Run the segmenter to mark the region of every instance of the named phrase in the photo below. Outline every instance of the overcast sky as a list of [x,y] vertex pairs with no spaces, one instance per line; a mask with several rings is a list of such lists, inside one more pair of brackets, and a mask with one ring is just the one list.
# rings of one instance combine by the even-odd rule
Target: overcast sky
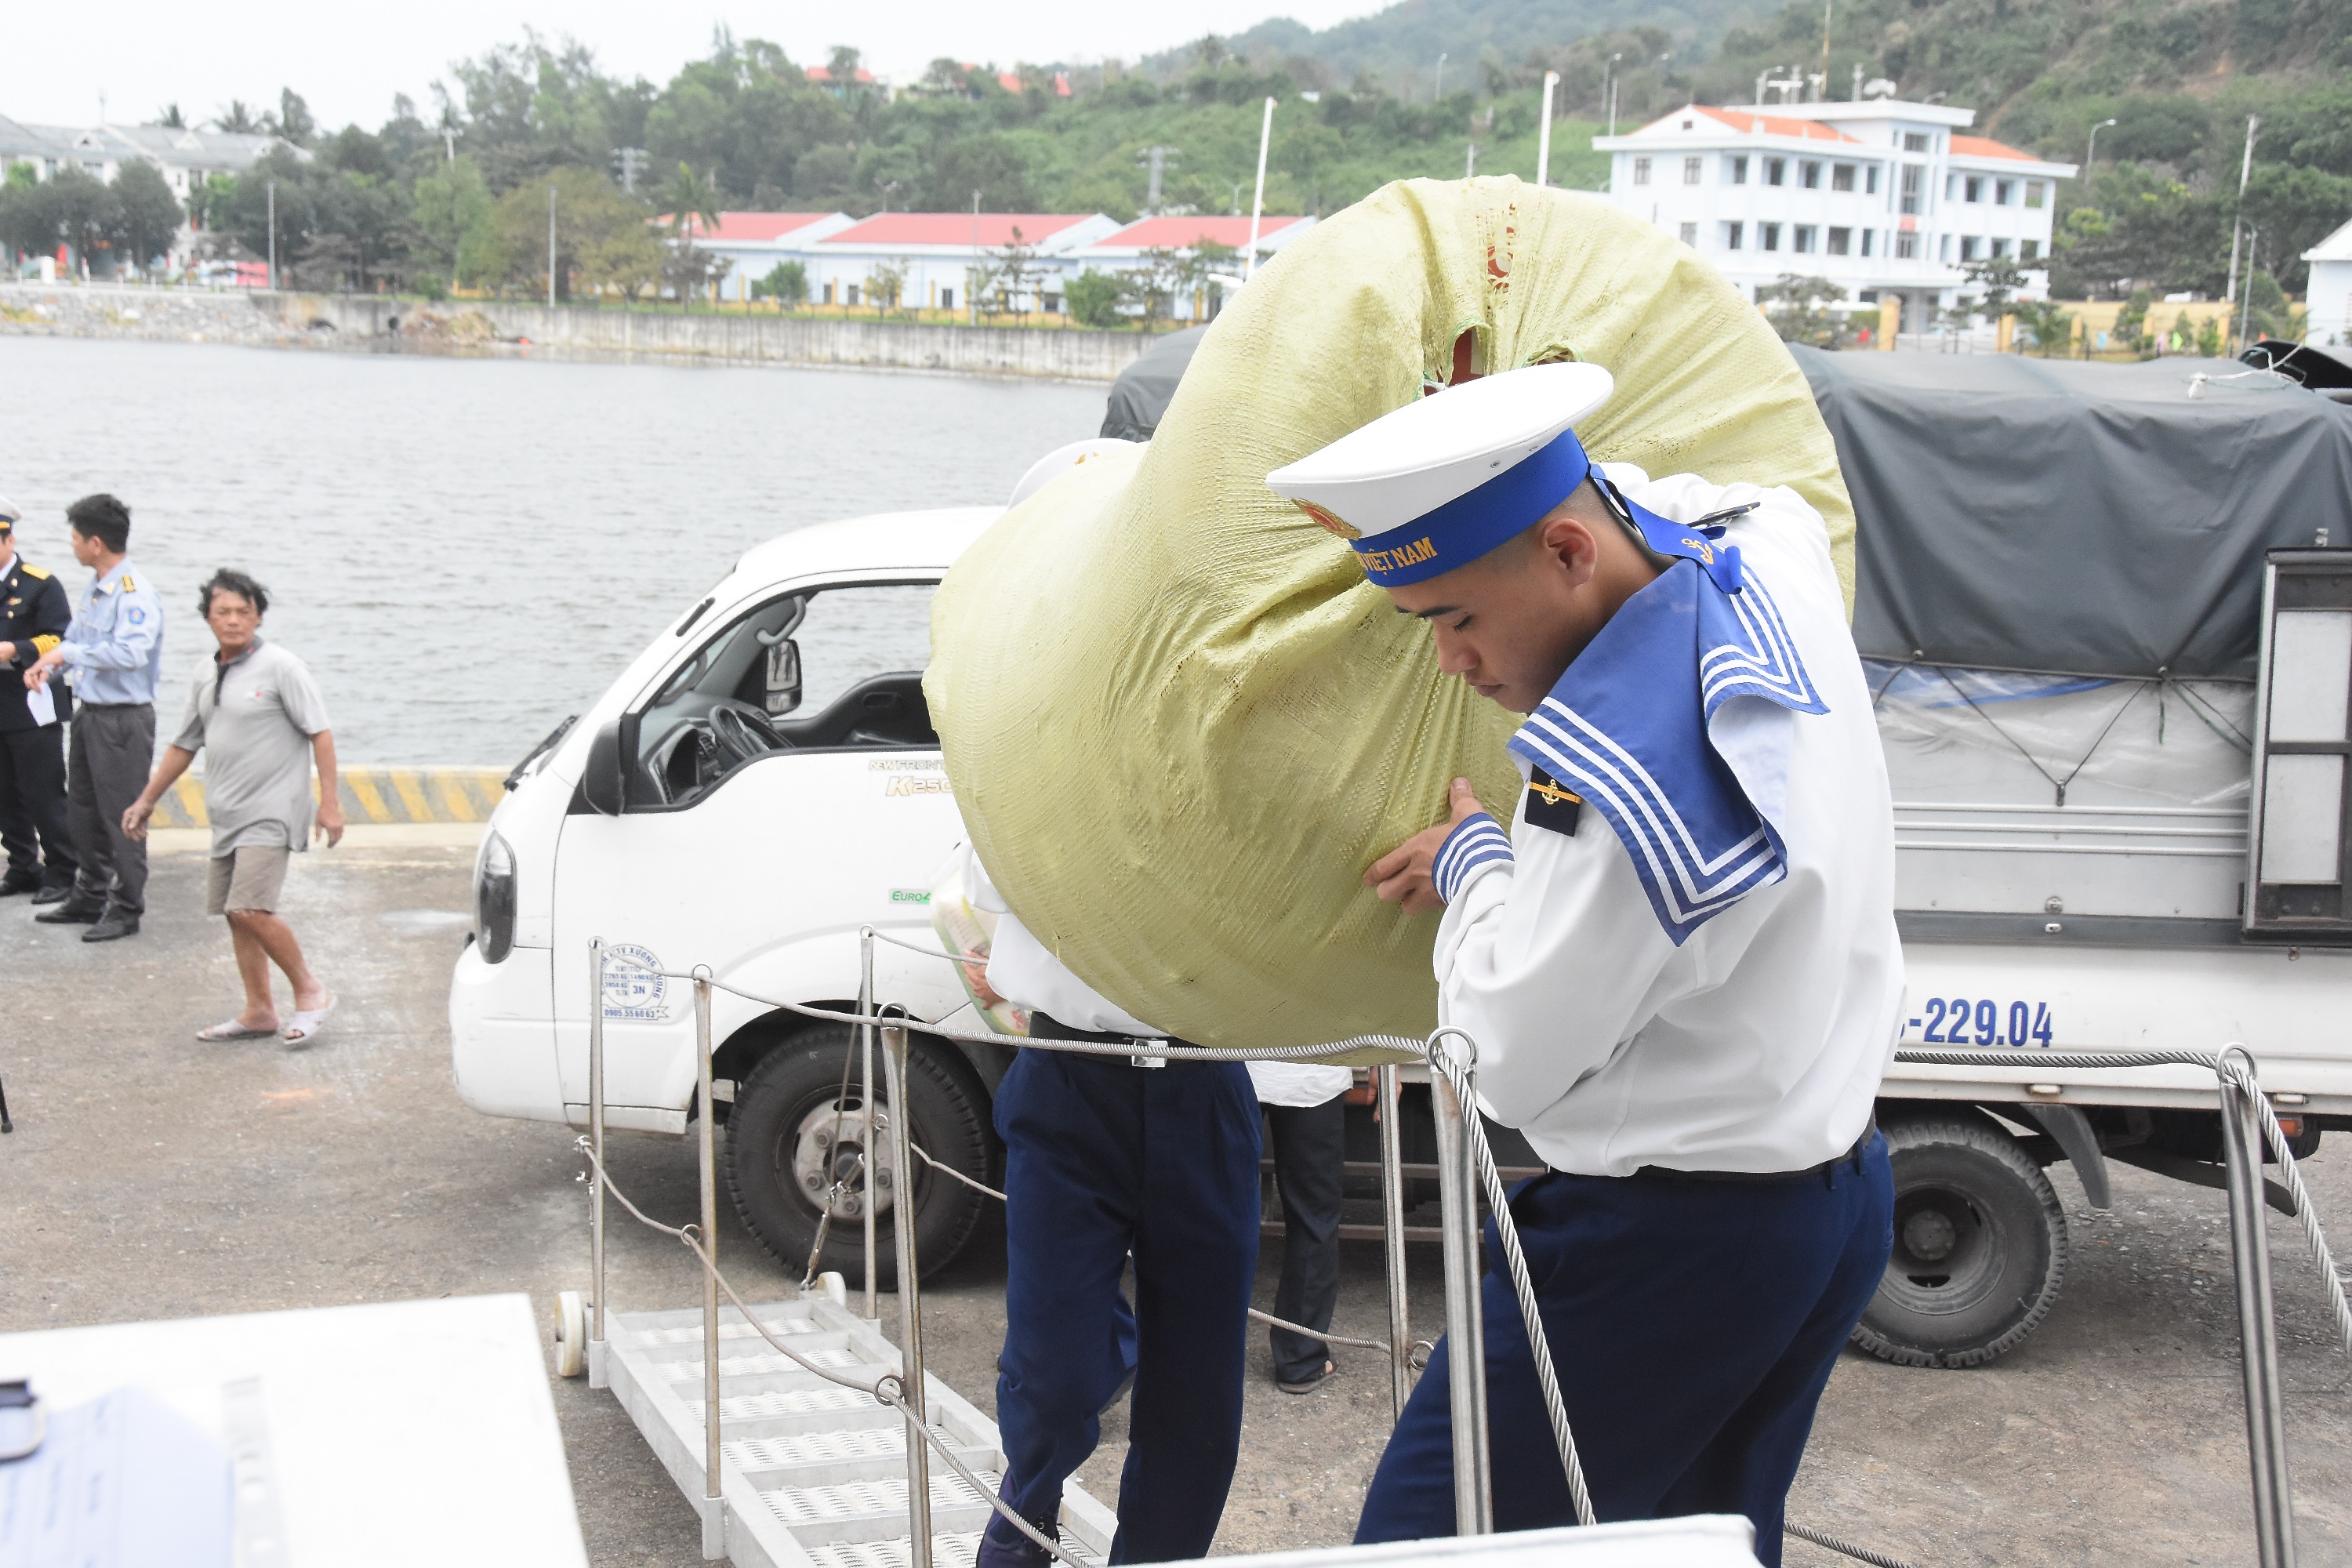
[[280,86],[292,85],[331,128],[356,120],[372,128],[387,117],[393,95],[404,90],[428,106],[427,89],[451,60],[519,37],[527,26],[588,42],[606,69],[664,82],[685,58],[707,52],[714,23],[781,43],[795,59],[819,63],[835,43],[862,47],[873,69],[910,77],[940,54],[1009,66],[1017,60],[1129,58],[1211,31],[1237,32],[1277,13],[1318,27],[1379,8],[1382,0],[1197,0],[1181,20],[1161,6],[1106,6],[1097,0],[1020,0],[987,5],[966,0],[899,0],[886,7],[770,4],[712,11],[614,0],[411,0],[389,8],[317,5],[314,0],[242,0],[235,5],[194,5],[184,0],[113,0],[97,8],[58,5],[13,6],[0,54],[0,115],[35,123],[91,123],[104,94],[107,118],[131,124],[152,119],[165,103],[177,101],[194,122],[233,98],[274,105]]

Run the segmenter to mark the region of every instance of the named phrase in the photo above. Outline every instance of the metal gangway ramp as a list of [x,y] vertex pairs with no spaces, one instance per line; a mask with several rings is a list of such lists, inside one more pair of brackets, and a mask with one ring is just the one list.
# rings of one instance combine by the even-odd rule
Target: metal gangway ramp
[[[590,1163],[592,1301],[563,1293],[558,1368],[612,1389],[702,1519],[703,1556],[749,1568],[927,1568],[971,1561],[994,1511],[1074,1568],[1107,1563],[1117,1516],[1069,1479],[1053,1540],[996,1500],[1005,1462],[996,1425],[923,1367],[919,1274],[910,1226],[894,1226],[902,1353],[878,1330],[874,1205],[864,1205],[867,1316],[852,1314],[839,1274],[812,1275],[798,1300],[751,1306],[725,1282],[706,1243],[718,1226],[709,969],[692,970],[697,1036],[699,1224],[674,1227],[650,1217],[614,1185],[604,1162],[603,994],[606,944],[591,941],[590,1131],[575,1142]],[[1507,1194],[1475,1108],[1476,1043],[1460,1029],[1443,1026],[1422,1043],[1372,1036],[1308,1047],[1221,1051],[1155,1042],[1029,1041],[1039,1048],[1183,1059],[1306,1059],[1362,1050],[1371,1055],[1380,1107],[1393,1408],[1401,1418],[1409,1388],[1398,1099],[1399,1060],[1423,1056],[1433,1089],[1446,1289],[1445,1331],[1469,1372],[1449,1382],[1457,1539],[1279,1554],[1265,1564],[1412,1560],[1466,1552],[1494,1531],[1482,1316],[1479,1196],[1487,1200],[1579,1525],[1495,1542],[1496,1568],[1549,1554],[1616,1568],[1757,1561],[1743,1544],[1728,1558],[1715,1552],[1718,1525],[1752,1542],[1748,1521],[1714,1516],[1598,1526]],[[2352,1301],[2248,1048],[2235,1042],[2220,1050],[2002,1052],[1898,1047],[1895,1059],[1923,1065],[2096,1071],[2190,1065],[2214,1073],[2225,1152],[2258,1553],[2261,1568],[2294,1568],[2293,1516],[2263,1208],[2266,1197],[2299,1220],[2345,1352],[2352,1357]],[[700,1308],[623,1313],[605,1308],[604,1205],[607,1195],[640,1223],[680,1240],[696,1257],[704,1278]],[[874,1002],[872,946],[880,934],[866,927],[862,988],[855,1014],[738,992],[768,1006],[859,1029],[865,1104],[876,1105],[875,1046],[878,1036],[886,1105],[904,1104],[909,1033],[955,1034]],[[1905,1568],[1901,1561],[1790,1521],[1784,1532],[1861,1563]],[[914,1168],[906,1121],[885,1116],[895,1172]],[[2283,1185],[2263,1178],[2265,1154],[2278,1162]],[[1250,1317],[1339,1340],[1250,1310]]]
[[[704,1326],[698,1309],[608,1313],[601,1372],[684,1496],[704,1510],[704,1536],[740,1568],[908,1568],[912,1560],[905,1426],[898,1414],[864,1393],[824,1381],[774,1352],[740,1310],[726,1305],[719,1310],[719,1413],[722,1462],[720,1494],[712,1500],[707,1488]],[[876,1327],[823,1293],[751,1306],[758,1324],[818,1364],[845,1372],[899,1373],[903,1358]],[[992,1489],[1000,1481],[1004,1463],[997,1426],[940,1380],[925,1373],[925,1410],[934,1432]],[[970,1563],[992,1510],[988,1500],[944,1467],[929,1477],[932,1563]],[[1096,1564],[1108,1559],[1116,1515],[1073,1481],[1065,1485],[1060,1539],[1073,1556]]]

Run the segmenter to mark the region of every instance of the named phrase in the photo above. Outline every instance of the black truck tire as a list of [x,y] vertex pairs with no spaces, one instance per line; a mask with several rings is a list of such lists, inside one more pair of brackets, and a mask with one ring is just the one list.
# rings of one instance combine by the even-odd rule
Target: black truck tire
[[[851,1026],[820,1025],[795,1031],[768,1051],[739,1083],[729,1121],[725,1163],[738,1215],[794,1279],[807,1267],[824,1210],[793,1175],[795,1150],[811,1116],[841,1103],[855,1110],[861,1098],[855,1033]],[[967,1062],[917,1037],[909,1055],[910,1136],[930,1157],[992,1187],[1001,1186],[1001,1158],[990,1123],[987,1096]],[[925,1279],[951,1264],[972,1236],[991,1198],[928,1167],[915,1159],[916,1253]],[[863,1218],[835,1216],[817,1270],[837,1269],[854,1289],[865,1288]],[[895,1220],[903,1209],[895,1200],[881,1210],[877,1222],[877,1289],[897,1289]],[[887,1099],[878,1040],[875,1064],[877,1094]],[[840,1099],[845,1064],[849,1068],[849,1096]]]
[[1959,1369],[1987,1363],[2027,1338],[2047,1315],[2059,1294],[2070,1253],[2065,1212],[2045,1174],[2012,1136],[1981,1112],[1958,1108],[1885,1123],[1894,1187],[1894,1247],[1881,1284],[1852,1336],[1853,1344],[1886,1361],[1906,1365]]

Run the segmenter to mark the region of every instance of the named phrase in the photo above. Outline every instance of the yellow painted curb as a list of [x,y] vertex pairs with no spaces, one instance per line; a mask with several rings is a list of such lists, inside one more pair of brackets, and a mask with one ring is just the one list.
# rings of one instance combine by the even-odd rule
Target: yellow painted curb
[[[338,792],[347,822],[353,824],[475,823],[486,821],[503,795],[504,771],[496,769],[446,768],[418,769],[356,768],[340,773]],[[201,780],[184,776],[160,802],[152,822],[158,828],[200,828],[209,826]]]

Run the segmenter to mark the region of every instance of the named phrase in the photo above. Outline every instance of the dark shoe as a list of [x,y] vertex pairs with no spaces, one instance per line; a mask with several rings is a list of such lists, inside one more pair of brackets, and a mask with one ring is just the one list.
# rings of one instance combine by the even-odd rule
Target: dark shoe
[[140,929],[140,918],[136,916],[108,913],[95,922],[89,931],[83,933],[81,940],[86,942],[98,942],[114,940],[137,933]]
[[68,881],[45,885],[32,898],[31,902],[37,906],[48,905],[66,901],[71,895],[74,889],[74,882]]
[[8,897],[22,893],[39,891],[42,885],[40,874],[37,869],[12,869],[0,876],[0,897]]
[[1311,1371],[1303,1377],[1285,1380],[1277,1379],[1277,1387],[1286,1394],[1302,1395],[1310,1393],[1338,1373],[1335,1363],[1328,1360],[1319,1368]]
[[99,921],[104,912],[102,907],[77,902],[68,898],[52,908],[36,915],[34,919],[39,923],[57,924],[93,924]]
[[[992,1513],[977,1552],[974,1568],[1051,1568],[1055,1560],[999,1516]],[[1031,1521],[1042,1534],[1059,1539],[1058,1521],[1051,1519]]]

